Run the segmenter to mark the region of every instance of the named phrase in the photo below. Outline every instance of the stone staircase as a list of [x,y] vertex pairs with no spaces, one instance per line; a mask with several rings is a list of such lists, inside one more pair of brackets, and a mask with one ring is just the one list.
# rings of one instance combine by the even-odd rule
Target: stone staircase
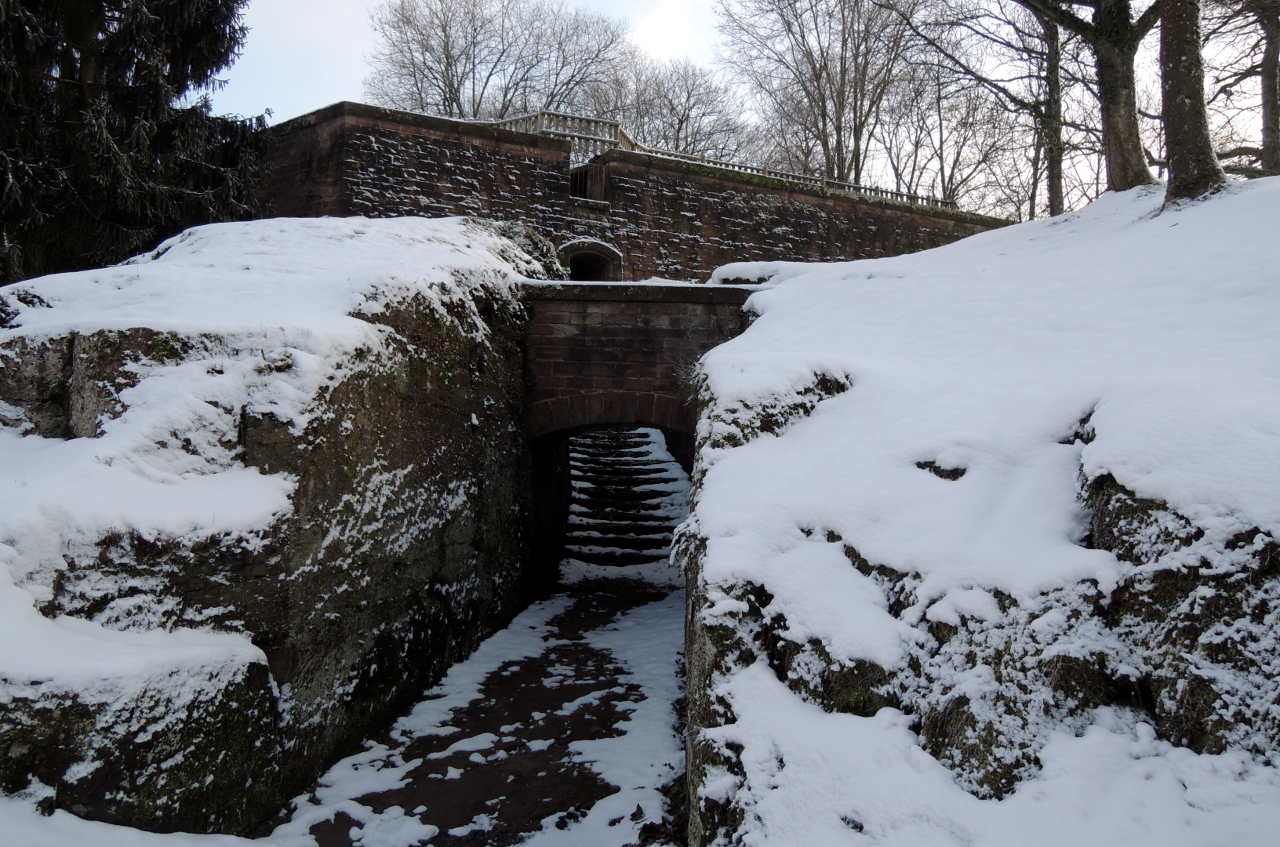
[[670,547],[674,528],[686,517],[689,480],[683,469],[670,454],[660,430],[634,427],[614,427],[589,430],[569,438],[571,495],[564,560],[561,571],[563,582],[619,577],[645,580],[661,585],[679,585],[683,580],[670,562]]

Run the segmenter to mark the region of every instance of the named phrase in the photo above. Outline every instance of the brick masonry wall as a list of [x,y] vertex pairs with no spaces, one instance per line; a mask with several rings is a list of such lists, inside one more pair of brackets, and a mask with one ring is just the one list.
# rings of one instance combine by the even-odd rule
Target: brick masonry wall
[[839,260],[894,255],[937,246],[1004,223],[990,218],[928,207],[804,191],[784,182],[625,151],[613,150],[595,160],[603,174],[597,199],[574,198],[569,195],[569,147],[566,141],[476,124],[408,114],[342,102],[280,126],[267,160],[266,185],[277,215],[359,214],[371,216],[464,214],[523,221],[537,227],[558,246],[575,238],[599,239],[623,253],[623,279],[638,280],[653,277],[701,280],[722,263],[753,260]]
[[530,316],[526,336],[525,369],[527,412],[530,436],[595,424],[645,424],[687,433],[692,432],[694,413],[687,379],[700,355],[742,331],[747,321],[741,307],[750,291],[734,287],[612,285],[529,285],[524,299]]
[[614,241],[628,258],[633,278],[661,277],[705,279],[715,267],[729,262],[766,260],[831,261],[890,256],[935,247],[990,228],[993,222],[970,215],[886,201],[864,201],[844,196],[802,192],[781,182],[741,174],[729,179],[710,168],[621,151],[611,151],[601,160],[607,172],[607,190]]

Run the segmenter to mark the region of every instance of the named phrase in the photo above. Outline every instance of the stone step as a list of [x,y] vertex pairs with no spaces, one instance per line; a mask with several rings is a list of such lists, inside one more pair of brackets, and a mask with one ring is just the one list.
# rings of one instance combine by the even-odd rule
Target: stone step
[[576,436],[569,440],[570,445],[593,447],[625,445],[631,447],[647,446],[652,443],[649,438],[641,435],[615,435],[606,437],[598,437]]
[[675,527],[683,520],[681,474],[674,462],[659,453],[655,456],[652,438],[629,429],[586,432],[570,439],[569,454],[572,489],[570,511],[565,540],[565,560],[595,565],[620,566],[660,563],[668,560]]
[[568,527],[569,534],[581,532],[597,532],[603,535],[616,536],[652,537],[657,536],[671,536],[680,521],[670,517],[667,522],[644,523],[643,525],[631,521],[619,522],[593,519],[585,515],[572,515]]
[[595,517],[604,513],[614,513],[627,516],[624,520],[639,520],[644,521],[651,518],[660,521],[673,522],[681,509],[665,501],[651,502],[601,500],[576,500],[571,502],[571,509],[573,513],[589,517]]
[[624,469],[637,468],[670,468],[672,464],[663,460],[650,458],[616,458],[609,460],[570,455],[570,467],[599,468],[620,468]]
[[670,493],[675,493],[684,490],[676,479],[669,477],[639,477],[628,479],[602,475],[587,477],[575,476],[570,477],[574,490],[592,490],[597,491],[618,488],[637,488],[648,491],[658,491]]
[[575,485],[572,490],[573,500],[584,500],[597,501],[606,500],[633,503],[638,502],[651,502],[666,499],[677,493],[669,488],[622,485]]
[[588,510],[584,508],[571,506],[571,524],[573,516],[589,516],[592,520],[611,523],[632,523],[650,525],[662,524],[667,525],[673,525],[678,522],[674,515],[666,515],[630,510],[596,508]]
[[671,477],[679,477],[675,468],[662,463],[623,464],[571,462],[570,471],[572,475],[595,475],[616,476],[626,479],[660,475]]
[[674,477],[650,476],[619,476],[612,473],[597,473],[588,477],[571,474],[570,479],[573,485],[573,490],[600,489],[639,489],[647,491],[680,491],[685,490]]
[[670,533],[654,536],[623,536],[619,535],[599,536],[587,536],[571,532],[566,538],[566,549],[595,548],[630,551],[661,551],[662,556],[668,554],[672,537]]
[[673,477],[670,469],[661,467],[645,468],[613,468],[601,467],[589,468],[573,467],[569,473],[572,480],[583,479],[589,481],[595,479],[603,479],[614,480],[621,483],[650,484],[656,481],[674,481],[678,477]]
[[646,446],[636,445],[638,446],[574,445],[570,444],[570,453],[591,458],[604,458],[653,459],[653,454]]
[[652,555],[636,552],[601,553],[593,552],[577,552],[570,548],[566,548],[566,558],[573,559],[590,564],[609,566],[623,566],[647,564],[663,561],[668,557],[665,555]]

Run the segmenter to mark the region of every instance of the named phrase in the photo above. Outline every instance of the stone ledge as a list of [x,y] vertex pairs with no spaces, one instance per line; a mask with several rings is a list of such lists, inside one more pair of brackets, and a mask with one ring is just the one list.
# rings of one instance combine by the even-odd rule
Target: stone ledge
[[717,304],[742,305],[756,287],[693,284],[614,283],[608,282],[540,283],[524,283],[521,290],[525,301],[573,301]]
[[349,125],[373,126],[393,131],[400,129],[419,129],[467,138],[478,139],[564,153],[566,161],[572,144],[565,139],[507,129],[488,122],[460,120],[397,110],[350,101],[342,101],[298,116],[271,127],[270,132],[279,135],[285,135],[336,120]]

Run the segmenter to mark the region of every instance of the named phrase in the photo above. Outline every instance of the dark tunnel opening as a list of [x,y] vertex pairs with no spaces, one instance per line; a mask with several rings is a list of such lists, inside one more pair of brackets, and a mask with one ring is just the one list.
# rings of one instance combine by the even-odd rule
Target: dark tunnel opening
[[[573,527],[570,520],[586,520],[580,515],[575,518],[572,511],[575,487],[594,481],[610,489],[614,498],[633,499],[622,490],[628,485],[643,487],[647,483],[675,478],[676,469],[648,471],[639,450],[625,446],[628,441],[639,442],[638,433],[654,433],[676,464],[686,484],[692,464],[693,440],[691,433],[661,428],[630,425],[594,425],[549,433],[533,440],[532,490],[534,534],[532,541],[533,570],[539,575],[538,586],[547,591],[555,586],[560,566],[572,544]],[[635,509],[632,504],[601,501],[597,504],[604,517],[619,520],[601,520],[613,530],[628,520],[646,520],[642,514],[629,514]],[[609,450],[605,441],[618,442],[618,450]],[[618,454],[611,464],[624,467],[608,467],[611,452]],[[604,477],[604,473],[613,473],[613,478]]]
[[591,252],[583,251],[571,255],[568,259],[569,280],[574,281],[611,281],[615,279],[611,267],[612,263],[606,256]]

